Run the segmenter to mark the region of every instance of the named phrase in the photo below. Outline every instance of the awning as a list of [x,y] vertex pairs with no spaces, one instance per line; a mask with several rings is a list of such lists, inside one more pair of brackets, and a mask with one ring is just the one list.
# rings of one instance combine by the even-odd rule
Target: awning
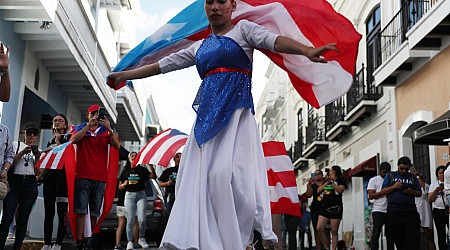
[[414,144],[435,145],[448,145],[448,142],[445,142],[442,140],[450,138],[450,110],[432,122],[426,125],[415,130],[412,134],[412,140]]
[[373,156],[373,157],[364,161],[353,168],[349,171],[348,176],[349,177],[371,177],[376,175],[377,173],[377,156]]

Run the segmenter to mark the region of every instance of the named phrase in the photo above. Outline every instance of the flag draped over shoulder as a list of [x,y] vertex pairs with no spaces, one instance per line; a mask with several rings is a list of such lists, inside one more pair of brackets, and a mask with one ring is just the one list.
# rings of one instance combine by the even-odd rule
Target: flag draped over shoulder
[[[86,228],[89,229],[90,223],[89,213],[87,214],[85,222],[89,226],[85,226],[85,237],[90,237],[92,232],[94,233],[98,233],[100,229],[101,224],[108,214],[112,206],[114,200],[118,173],[119,151],[112,146],[108,144],[107,178],[103,198],[103,202],[100,216],[93,228],[93,232],[86,231]],[[74,159],[72,160],[65,159],[65,165],[67,180],[69,207],[69,217],[72,233],[75,240],[77,236],[76,227],[76,220],[77,216],[74,212],[74,193],[76,170],[76,156],[74,153]],[[70,130],[72,134],[76,134],[86,126],[86,123],[78,126],[73,126]],[[98,129],[98,134],[105,132],[105,128],[102,127]],[[89,137],[93,135],[85,135]]]
[[47,152],[43,155],[35,166],[35,168],[58,169],[63,169],[64,167],[65,162],[68,161],[73,160],[75,157],[75,152],[74,147],[72,141],[70,141],[53,148],[49,151]]
[[271,141],[262,143],[266,164],[270,196],[271,214],[289,214],[295,216],[301,216],[296,180],[291,160],[288,156],[283,142],[279,142]]
[[[339,13],[335,12],[332,6],[325,0],[236,0],[237,8],[232,17],[235,24],[243,18],[263,26],[272,32],[292,38],[308,46],[317,47],[336,42],[339,52],[329,51],[323,55],[328,60],[327,64],[310,62],[305,56],[273,53],[269,51],[262,50],[271,60],[287,72],[293,85],[302,98],[314,107],[318,108],[332,102],[347,92],[352,84],[359,41],[361,37],[354,28],[351,22]],[[163,57],[191,45],[196,41],[207,37],[210,33],[208,29],[208,21],[204,12],[204,0],[197,0],[182,11],[153,34],[136,47],[122,59],[113,72],[137,68],[144,65],[156,62]],[[126,86],[123,81],[116,89]]]
[[150,164],[163,166],[167,167],[170,161],[173,157],[179,148],[181,148],[187,142],[188,135],[179,131],[175,129],[168,129],[158,134],[147,143],[138,154],[134,162],[134,165],[143,164]]

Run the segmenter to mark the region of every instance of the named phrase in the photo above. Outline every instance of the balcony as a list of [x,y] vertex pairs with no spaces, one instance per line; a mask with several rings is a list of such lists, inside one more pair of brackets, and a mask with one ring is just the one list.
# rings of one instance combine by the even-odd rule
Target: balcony
[[325,114],[326,120],[325,118],[326,134],[326,139],[329,141],[339,141],[341,137],[345,135],[350,132],[350,128],[349,123],[344,120],[345,116],[345,108],[343,96],[332,103],[325,106]]
[[397,78],[406,79],[411,76],[414,63],[421,58],[429,59],[436,55],[443,47],[443,40],[448,40],[450,36],[450,0],[431,0],[429,1],[419,0],[405,2],[401,8],[392,19],[377,36],[381,45],[380,51],[382,63],[374,72],[375,85],[394,86],[402,82],[397,82]]
[[319,157],[323,153],[327,151],[329,146],[329,142],[325,140],[326,127],[325,124],[325,116],[319,116],[311,116],[308,120],[308,125],[306,128],[306,133],[305,148],[303,151],[303,156],[307,159],[315,159]]
[[345,120],[349,126],[356,126],[369,117],[372,113],[376,112],[377,108],[377,101],[382,95],[382,91],[380,87],[375,87],[372,81],[367,81],[365,75],[365,69],[363,64],[362,69],[357,73],[355,75],[353,83],[350,89],[346,95],[347,107],[346,111]]

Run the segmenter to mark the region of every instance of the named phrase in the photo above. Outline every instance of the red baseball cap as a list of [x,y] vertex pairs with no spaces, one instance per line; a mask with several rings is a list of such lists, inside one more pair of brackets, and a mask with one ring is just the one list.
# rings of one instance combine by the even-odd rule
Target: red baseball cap
[[88,110],[88,113],[95,112],[93,111],[98,111],[100,108],[100,106],[96,104],[92,105],[91,105]]

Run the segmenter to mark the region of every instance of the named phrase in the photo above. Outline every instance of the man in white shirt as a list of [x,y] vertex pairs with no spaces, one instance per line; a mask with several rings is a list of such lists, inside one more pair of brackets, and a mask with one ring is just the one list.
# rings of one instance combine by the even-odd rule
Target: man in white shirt
[[[385,175],[391,171],[391,165],[387,162],[382,162],[379,166],[379,175],[374,177],[370,179],[367,188],[368,196],[370,200],[373,200],[372,216],[373,222],[373,226],[372,235],[370,241],[370,250],[379,250],[379,237],[381,233],[381,230],[387,219],[387,200],[386,196],[381,194],[382,186]],[[394,245],[388,240],[388,250],[390,244]]]

